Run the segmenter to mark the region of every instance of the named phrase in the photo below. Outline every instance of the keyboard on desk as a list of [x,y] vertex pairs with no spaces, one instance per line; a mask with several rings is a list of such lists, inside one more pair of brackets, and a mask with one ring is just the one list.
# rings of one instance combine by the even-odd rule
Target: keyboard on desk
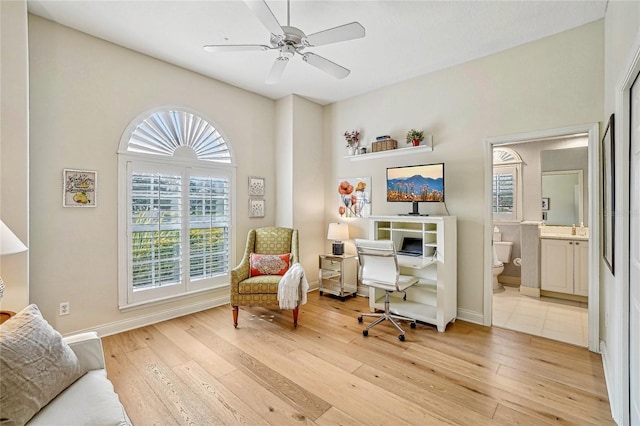
[[396,254],[400,255],[416,257],[422,256],[422,254],[421,252],[417,252],[405,251],[401,250],[396,252],[398,253]]

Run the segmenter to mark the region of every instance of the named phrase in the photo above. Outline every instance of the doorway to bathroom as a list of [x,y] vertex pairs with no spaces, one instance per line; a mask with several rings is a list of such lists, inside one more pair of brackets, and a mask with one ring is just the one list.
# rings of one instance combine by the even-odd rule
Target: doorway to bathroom
[[487,139],[486,154],[485,210],[485,325],[493,325],[586,347],[593,351],[598,351],[598,241],[599,230],[597,218],[599,194],[598,177],[598,124],[587,125]]

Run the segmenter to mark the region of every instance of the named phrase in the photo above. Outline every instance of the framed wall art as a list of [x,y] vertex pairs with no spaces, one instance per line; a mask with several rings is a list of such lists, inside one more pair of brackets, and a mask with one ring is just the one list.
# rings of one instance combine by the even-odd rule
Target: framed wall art
[[249,196],[265,196],[265,179],[261,177],[249,177],[248,190],[249,188]]
[[549,209],[549,198],[547,197],[543,197],[542,199],[542,203],[541,208],[542,206],[542,211],[548,211]]
[[265,199],[249,199],[249,218],[259,218],[265,216]]
[[97,171],[92,171],[69,169],[63,169],[63,207],[96,207]]
[[610,117],[602,141],[601,149],[602,169],[602,178],[603,186],[602,190],[603,210],[602,238],[603,250],[603,257],[612,274],[614,274],[614,254],[615,232],[615,172],[614,149],[615,144],[614,121],[614,113]]
[[338,194],[338,212],[341,217],[350,217],[365,218],[370,216],[371,212],[371,177],[358,177],[354,178],[343,178],[338,180],[337,190]]

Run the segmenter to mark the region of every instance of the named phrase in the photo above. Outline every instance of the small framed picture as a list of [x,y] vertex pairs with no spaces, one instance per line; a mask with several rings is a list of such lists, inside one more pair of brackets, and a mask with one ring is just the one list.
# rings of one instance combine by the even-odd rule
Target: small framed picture
[[97,171],[92,171],[69,169],[63,169],[63,207],[96,207]]
[[249,182],[248,186],[249,190],[249,196],[265,196],[265,179],[260,177],[249,177]]
[[265,199],[249,199],[249,217],[254,218],[265,217]]
[[542,211],[548,211],[550,206],[550,202],[549,198],[545,197],[543,197],[542,200]]

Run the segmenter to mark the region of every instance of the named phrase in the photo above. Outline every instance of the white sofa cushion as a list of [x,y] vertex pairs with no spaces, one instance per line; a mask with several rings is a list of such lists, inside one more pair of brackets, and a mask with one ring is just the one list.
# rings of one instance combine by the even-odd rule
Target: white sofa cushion
[[4,425],[23,425],[62,391],[84,374],[76,355],[59,333],[52,328],[42,316],[37,306],[31,304],[0,326],[0,389],[0,422]]
[[122,426],[131,424],[111,382],[107,379],[106,370],[91,370],[55,398],[34,417],[27,425],[32,426],[50,426],[54,424],[63,424],[67,426],[74,426],[85,425],[89,426],[100,425],[115,425]]

